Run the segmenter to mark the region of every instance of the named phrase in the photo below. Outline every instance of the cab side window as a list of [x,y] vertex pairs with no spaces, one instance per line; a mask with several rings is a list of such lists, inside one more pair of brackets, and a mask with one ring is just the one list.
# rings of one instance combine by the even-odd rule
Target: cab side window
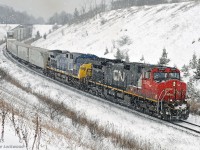
[[150,72],[145,72],[144,75],[145,80],[146,79],[150,79]]
[[71,59],[73,59],[73,55],[71,53],[70,58]]

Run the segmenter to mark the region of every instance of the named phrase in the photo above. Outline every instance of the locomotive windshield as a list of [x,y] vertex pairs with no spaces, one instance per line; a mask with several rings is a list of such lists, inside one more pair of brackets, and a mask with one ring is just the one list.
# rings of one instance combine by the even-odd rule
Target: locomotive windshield
[[158,72],[154,73],[154,79],[157,80],[163,80],[167,79],[167,73],[163,72]]
[[157,72],[155,73],[154,74],[154,80],[159,81],[170,79],[176,79],[180,80],[180,73],[172,72],[169,73],[165,72]]
[[176,79],[180,80],[180,73],[176,73],[172,72],[174,73],[169,73],[169,78],[172,79]]

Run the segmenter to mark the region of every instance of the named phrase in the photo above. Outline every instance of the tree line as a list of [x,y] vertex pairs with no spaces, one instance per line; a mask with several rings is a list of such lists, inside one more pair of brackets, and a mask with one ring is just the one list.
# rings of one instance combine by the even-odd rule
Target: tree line
[[0,23],[3,24],[46,24],[44,23],[53,24],[61,24],[61,25],[77,23],[88,20],[89,19],[98,15],[101,15],[101,13],[106,11],[107,10],[114,10],[123,8],[127,8],[133,6],[154,5],[166,3],[171,3],[180,2],[184,0],[109,0],[111,1],[106,3],[106,0],[102,0],[98,3],[97,4],[97,0],[83,0],[82,6],[79,7],[74,9],[74,12],[70,13],[63,11],[60,13],[55,13],[45,22],[43,18],[42,17],[36,18],[24,12],[15,11],[13,8],[5,6],[0,6],[0,15],[1,13],[0,19]]
[[84,1],[83,5],[78,9],[79,8],[75,8],[73,13],[67,13],[64,11],[63,11],[60,13],[56,13],[51,17],[48,20],[48,24],[62,24],[60,25],[69,24],[78,23],[84,21],[85,21],[103,12],[105,12],[107,6],[105,0],[101,0],[101,3],[99,4],[97,4],[96,0],[92,1],[91,1],[87,0],[89,1]]
[[183,1],[184,0],[112,0],[111,3],[111,9],[116,9],[125,8],[133,6],[137,6],[150,5],[164,4],[167,3],[175,3]]
[[5,6],[0,6],[0,24],[43,24],[45,22],[43,18],[42,17],[36,18],[30,15],[29,15],[25,12],[23,12],[15,11],[13,8]]

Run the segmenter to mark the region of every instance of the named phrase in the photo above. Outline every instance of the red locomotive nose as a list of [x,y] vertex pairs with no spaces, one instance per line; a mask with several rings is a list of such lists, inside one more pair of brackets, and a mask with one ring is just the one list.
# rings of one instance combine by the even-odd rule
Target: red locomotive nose
[[169,81],[162,82],[158,84],[157,93],[159,101],[160,100],[169,101],[169,100],[173,101],[177,100],[181,100],[181,101],[185,99],[186,91],[186,83],[183,82],[179,80],[167,80]]

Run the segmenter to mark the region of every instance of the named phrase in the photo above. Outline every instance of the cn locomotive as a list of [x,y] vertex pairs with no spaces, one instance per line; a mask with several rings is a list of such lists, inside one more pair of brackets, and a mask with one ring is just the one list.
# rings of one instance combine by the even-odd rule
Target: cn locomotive
[[66,84],[73,86],[90,93],[127,106],[151,115],[167,120],[174,120],[187,119],[189,116],[189,105],[186,100],[186,83],[181,81],[180,72],[177,68],[156,65],[133,62],[130,63],[119,60],[115,60],[102,58],[90,54],[74,53],[67,51],[43,49],[20,43],[13,39],[7,39],[7,50],[15,58],[24,63],[42,70],[45,75],[60,81]]

